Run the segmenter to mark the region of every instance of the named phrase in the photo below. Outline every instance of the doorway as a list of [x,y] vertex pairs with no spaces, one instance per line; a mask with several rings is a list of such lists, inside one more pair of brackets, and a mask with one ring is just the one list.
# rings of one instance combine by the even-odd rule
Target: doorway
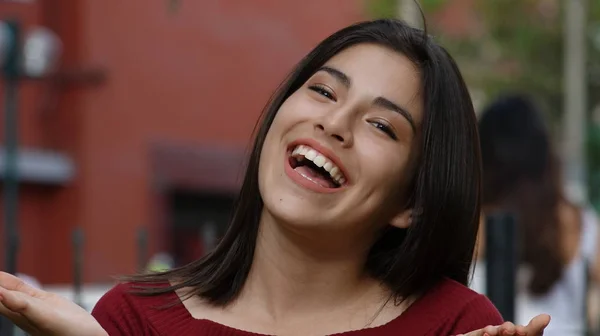
[[205,193],[176,190],[169,195],[169,209],[171,220],[170,232],[171,240],[171,253],[175,267],[182,266],[200,258],[213,249],[227,228],[234,202],[233,196],[213,193]]

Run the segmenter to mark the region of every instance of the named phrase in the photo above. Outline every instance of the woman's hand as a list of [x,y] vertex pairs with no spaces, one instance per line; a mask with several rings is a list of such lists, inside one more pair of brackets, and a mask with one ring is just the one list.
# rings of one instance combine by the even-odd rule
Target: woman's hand
[[74,303],[57,295],[33,288],[14,276],[4,272],[0,272],[0,314],[5,316],[29,334],[36,336],[109,336],[96,320],[86,311]]
[[458,335],[461,336],[503,336],[507,335],[530,336],[542,336],[545,328],[547,327],[550,322],[550,316],[545,314],[534,317],[527,326],[514,325],[512,322],[506,322],[499,326],[490,326],[474,331],[468,333],[464,335]]

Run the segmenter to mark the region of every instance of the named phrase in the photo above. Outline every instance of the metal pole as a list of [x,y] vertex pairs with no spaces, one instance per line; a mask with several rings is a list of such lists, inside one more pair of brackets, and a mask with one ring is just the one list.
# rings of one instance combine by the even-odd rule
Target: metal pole
[[506,321],[514,321],[515,315],[516,279],[516,274],[518,262],[517,255],[517,236],[515,219],[512,215],[505,213],[498,213],[487,216],[486,221],[486,293],[488,297],[498,310]]
[[74,229],[73,236],[73,267],[74,277],[73,281],[74,287],[73,285],[74,292],[73,301],[80,306],[84,308],[83,304],[82,293],[83,271],[83,257],[84,233],[82,228],[79,227]]
[[[15,275],[17,271],[18,235],[18,172],[17,168],[18,156],[18,117],[17,113],[18,91],[20,48],[20,25],[15,21],[6,22],[7,27],[10,32],[11,42],[7,52],[6,62],[4,67],[5,91],[5,118],[4,122],[5,128],[5,168],[3,185],[4,209],[5,266],[5,271]],[[2,320],[2,336],[12,336],[14,333],[14,325],[7,320]]]
[[564,128],[563,151],[564,177],[567,195],[573,202],[582,203],[587,200],[587,189],[585,163],[585,153],[584,146],[586,138],[587,88],[586,56],[587,0],[571,0],[563,2],[565,6],[564,21],[564,103],[563,120]]
[[7,24],[12,34],[13,41],[8,53],[7,59],[4,71],[5,83],[5,156],[4,193],[4,209],[6,249],[7,248],[5,268],[7,272],[15,274],[17,270],[16,263],[16,258],[18,234],[18,219],[17,215],[18,205],[18,173],[17,169],[18,155],[17,151],[18,147],[18,117],[17,113],[18,93],[19,67],[19,50],[20,28],[18,24],[14,22],[8,22]]

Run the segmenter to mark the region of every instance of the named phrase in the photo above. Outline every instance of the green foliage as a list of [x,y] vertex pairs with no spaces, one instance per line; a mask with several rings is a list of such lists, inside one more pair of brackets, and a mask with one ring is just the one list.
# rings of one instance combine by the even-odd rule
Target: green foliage
[[396,0],[366,0],[366,8],[367,12],[371,17],[376,18],[391,18],[396,17]]
[[[476,10],[484,26],[484,32],[470,37],[447,39],[445,45],[453,55],[457,55],[458,62],[464,70],[469,84],[483,90],[490,97],[494,97],[503,92],[510,91],[519,91],[528,92],[544,104],[550,118],[554,122],[558,121],[562,111],[562,31],[560,12],[546,18],[535,9],[539,1],[529,0],[487,0],[477,2]],[[475,51],[466,55],[461,53],[463,43],[470,43]]]
[[431,13],[435,12],[441,8],[448,0],[424,0],[420,1],[422,7],[425,13]]

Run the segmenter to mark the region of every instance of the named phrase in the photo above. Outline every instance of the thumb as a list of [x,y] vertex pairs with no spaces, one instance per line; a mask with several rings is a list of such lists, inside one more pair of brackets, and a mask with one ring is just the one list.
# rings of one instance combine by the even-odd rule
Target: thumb
[[529,335],[535,335],[543,333],[544,329],[549,325],[551,318],[549,315],[545,314],[541,314],[534,317],[529,323],[526,327],[526,329]]

